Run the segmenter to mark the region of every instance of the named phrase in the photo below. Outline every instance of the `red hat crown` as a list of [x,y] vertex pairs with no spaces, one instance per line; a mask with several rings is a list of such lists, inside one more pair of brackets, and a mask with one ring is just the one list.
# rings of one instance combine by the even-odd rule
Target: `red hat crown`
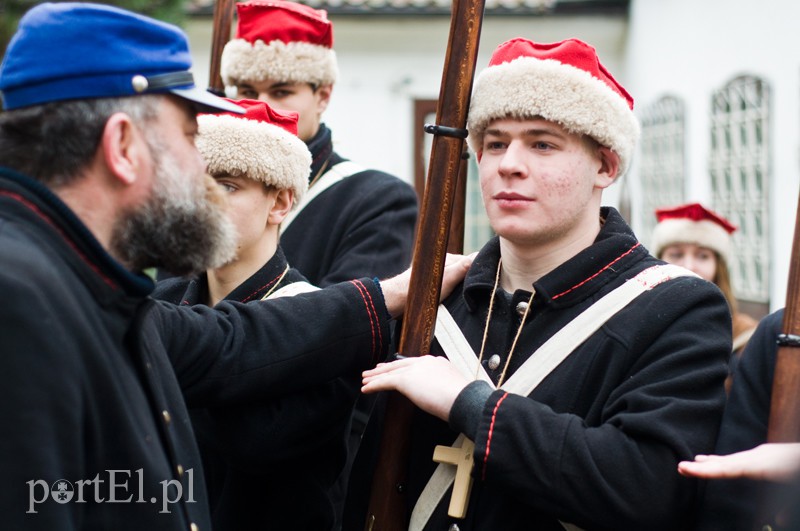
[[248,99],[234,100],[223,98],[245,109],[245,114],[225,113],[214,113],[218,115],[222,114],[229,115],[242,119],[246,119],[258,122],[267,123],[277,126],[291,134],[297,136],[297,127],[299,116],[298,112],[276,110],[263,101],[252,100]]
[[305,5],[293,2],[275,0],[267,2],[246,2],[237,4],[238,21],[236,33],[236,38],[245,40],[252,43],[258,40],[268,43],[277,40],[287,43],[298,42],[304,42],[329,48],[333,47],[333,31],[331,22],[327,18],[327,11],[314,9]]
[[510,62],[521,57],[529,57],[540,60],[553,60],[582,70],[605,83],[621,97],[625,99],[630,109],[633,109],[634,102],[632,96],[622,87],[599,61],[595,48],[577,39],[570,39],[554,43],[536,43],[527,39],[517,38],[505,42],[496,49],[489,62],[490,67]]
[[724,229],[728,234],[732,234],[737,228],[726,219],[717,213],[706,208],[698,203],[692,203],[674,207],[662,208],[655,211],[656,216],[659,223],[672,219],[685,219],[696,222],[707,220],[715,223]]
[[291,83],[307,83],[320,86],[334,84],[338,76],[338,68],[333,43],[333,29],[326,12],[294,2],[279,0],[245,2],[237,4],[238,18],[236,37],[226,44],[221,57],[220,73],[228,94],[234,94],[233,89],[242,82],[258,82],[269,80]]

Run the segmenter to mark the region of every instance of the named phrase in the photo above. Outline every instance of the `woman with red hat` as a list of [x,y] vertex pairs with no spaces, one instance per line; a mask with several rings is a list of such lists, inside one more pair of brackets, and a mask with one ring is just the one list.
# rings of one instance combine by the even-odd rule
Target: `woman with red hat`
[[732,351],[734,355],[732,362],[738,361],[740,355],[759,322],[749,315],[738,311],[738,306],[731,283],[729,266],[733,251],[731,234],[737,229],[727,219],[697,203],[693,203],[679,206],[657,209],[656,214],[658,221],[652,236],[651,250],[653,255],[670,263],[685,267],[707,280],[715,283],[724,294],[731,311],[733,340]]

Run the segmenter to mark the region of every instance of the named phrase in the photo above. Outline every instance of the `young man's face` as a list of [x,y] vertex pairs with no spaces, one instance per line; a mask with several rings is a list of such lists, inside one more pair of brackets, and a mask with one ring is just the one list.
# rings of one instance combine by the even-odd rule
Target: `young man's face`
[[228,213],[237,230],[237,258],[244,258],[251,249],[263,244],[269,230],[273,230],[277,234],[277,225],[269,228],[270,212],[275,204],[277,189],[267,188],[262,182],[241,176],[236,177],[225,174],[220,175],[213,175],[216,181],[226,193],[228,201]]
[[569,133],[558,124],[540,118],[525,120],[505,119],[492,121],[487,128],[479,158],[480,183],[485,206],[493,230],[506,240],[524,245],[538,245],[570,241],[591,226],[597,224],[601,191],[612,183],[616,174],[616,166],[610,172],[602,154],[603,150],[615,157],[610,151],[577,134]]
[[298,137],[304,141],[308,141],[317,133],[321,119],[322,114],[327,107],[331,96],[331,86],[321,86],[316,88],[308,83],[290,83],[267,79],[259,82],[242,81],[237,86],[237,98],[253,99],[265,102],[275,109],[293,111],[299,113],[298,130]]

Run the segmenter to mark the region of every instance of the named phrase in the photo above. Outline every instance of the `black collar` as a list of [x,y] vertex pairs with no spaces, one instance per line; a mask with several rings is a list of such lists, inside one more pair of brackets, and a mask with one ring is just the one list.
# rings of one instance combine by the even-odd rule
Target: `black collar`
[[[649,253],[638,241],[630,228],[618,212],[610,207],[602,207],[600,214],[604,221],[600,232],[592,245],[565,262],[533,284],[532,288],[536,291],[536,305],[548,304],[557,307],[567,307],[578,303],[593,295],[605,285],[617,278],[622,270],[626,270],[630,265],[647,257]],[[500,251],[499,237],[494,237],[479,252],[464,280],[463,299],[470,311],[475,311],[481,301],[487,301],[493,288]],[[518,294],[524,299],[526,294]]]
[[155,284],[146,274],[130,272],[109,254],[96,239],[93,234],[64,202],[46,186],[38,181],[5,167],[0,167],[0,196],[14,201],[36,219],[41,227],[46,227],[74,252],[87,267],[93,276],[115,291],[121,291],[130,296],[141,297],[151,293]]

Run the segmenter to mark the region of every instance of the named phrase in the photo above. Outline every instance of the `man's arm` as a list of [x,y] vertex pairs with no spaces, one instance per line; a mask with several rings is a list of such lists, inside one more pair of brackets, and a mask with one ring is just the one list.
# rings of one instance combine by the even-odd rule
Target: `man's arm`
[[[191,407],[233,404],[252,398],[269,398],[293,392],[342,376],[354,376],[386,358],[389,341],[388,323],[390,318],[401,315],[404,308],[410,276],[410,270],[379,284],[366,278],[338,284],[325,289],[292,297],[247,303],[220,303],[214,308],[198,306],[189,308],[157,303],[155,315],[157,328],[153,333],[163,340],[181,386]],[[442,285],[442,297],[447,296],[464,276],[473,258],[453,255],[448,258]]]

